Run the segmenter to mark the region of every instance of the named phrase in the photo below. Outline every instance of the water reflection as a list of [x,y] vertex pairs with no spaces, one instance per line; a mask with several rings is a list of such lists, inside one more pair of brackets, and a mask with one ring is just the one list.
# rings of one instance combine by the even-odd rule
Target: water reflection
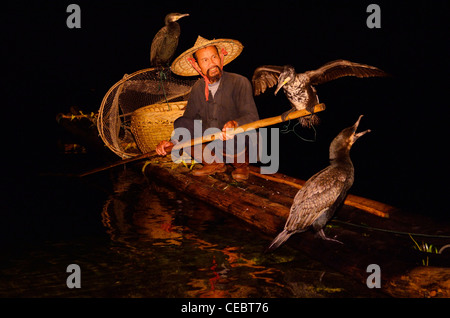
[[339,275],[310,260],[304,258],[297,252],[286,247],[278,253],[265,256],[261,253],[267,244],[267,239],[253,229],[248,228],[238,220],[207,205],[168,188],[149,181],[140,175],[128,171],[119,175],[115,187],[115,192],[105,202],[102,213],[102,220],[112,241],[121,244],[111,247],[119,254],[133,251],[135,260],[146,260],[146,273],[151,275],[152,292],[146,296],[165,297],[309,297],[342,296],[349,295],[345,288],[325,285],[327,278],[335,282],[342,279]]
[[[137,252],[136,257],[153,257],[153,262],[149,264],[151,272],[159,272],[164,285],[154,289],[159,290],[168,285],[178,285],[177,291],[183,290],[181,294],[169,296],[184,297],[252,297],[259,296],[257,286],[262,284],[281,289],[285,286],[274,279],[275,274],[282,274],[277,269],[260,265],[256,257],[265,242],[260,239],[259,246],[253,249],[253,260],[245,252],[251,248],[243,246],[240,240],[236,241],[233,233],[240,231],[250,236],[254,235],[247,231],[234,220],[208,206],[183,196],[167,188],[142,180],[137,183],[130,182],[130,172],[119,176],[115,192],[105,203],[102,213],[102,220],[112,241],[124,244],[114,247],[119,254],[124,247]],[[248,284],[249,280],[255,281],[254,286]]]
[[[3,253],[4,260],[0,265],[0,297],[165,297],[318,297],[378,297],[375,292],[305,257],[301,253],[286,246],[272,254],[266,255],[261,254],[271,238],[265,236],[234,217],[145,178],[140,171],[125,171],[112,174],[113,180],[104,175],[90,179],[83,190],[73,186],[73,180],[67,180],[67,184],[57,183],[61,193],[70,192],[77,200],[77,204],[63,205],[55,201],[52,216],[65,215],[62,220],[53,217],[46,222],[36,225],[36,231],[43,232],[54,229],[69,230],[73,227],[72,234],[49,239],[43,243],[35,242],[24,252],[11,255]],[[69,289],[66,285],[66,269],[69,264],[78,264],[81,269],[81,289]],[[104,182],[108,185],[107,195],[97,196],[89,186],[100,187]],[[65,202],[66,198],[62,195],[53,198]]]

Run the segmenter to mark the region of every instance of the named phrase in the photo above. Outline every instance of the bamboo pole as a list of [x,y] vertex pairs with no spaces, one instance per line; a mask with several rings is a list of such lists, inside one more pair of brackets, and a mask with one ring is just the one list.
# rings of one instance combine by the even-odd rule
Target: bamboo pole
[[[312,114],[305,109],[289,113],[287,117],[283,120],[281,115],[260,120],[240,126],[234,129],[230,129],[229,135],[235,135],[244,132],[280,123],[284,121],[290,120],[306,116]],[[129,159],[119,161],[105,166],[101,167],[79,174],[79,177],[82,177],[113,168],[117,166],[133,162],[150,158],[156,155],[156,151],[152,151]],[[172,151],[172,149],[177,150],[195,145],[212,141],[218,138],[223,133],[221,132],[192,139],[188,141],[180,143],[175,146],[170,146],[165,148],[166,152]],[[319,104],[315,106],[313,113],[316,113],[325,110],[325,104]]]
[[[227,132],[228,135],[234,135],[245,132],[268,126],[274,125],[285,121],[294,119],[312,114],[305,109],[290,112],[287,117],[283,120],[281,115],[260,120],[240,126]],[[180,143],[173,147],[174,150],[178,150],[182,148],[189,147],[195,145],[212,141],[218,138],[223,132],[217,132],[217,133],[192,139],[188,141]],[[313,113],[321,112],[321,111],[325,110],[325,104],[322,103],[315,106]]]

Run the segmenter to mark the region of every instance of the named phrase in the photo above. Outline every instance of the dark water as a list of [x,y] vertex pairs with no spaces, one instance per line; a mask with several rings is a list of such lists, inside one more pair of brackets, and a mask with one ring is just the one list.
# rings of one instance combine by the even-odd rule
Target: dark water
[[[2,165],[2,205],[0,221],[0,297],[376,297],[380,294],[305,257],[301,253],[286,246],[270,256],[262,256],[261,252],[271,239],[247,227],[232,217],[147,180],[138,172],[121,173],[117,170],[81,180],[46,174],[66,171],[56,159],[48,160],[44,157],[54,145],[48,142],[55,132],[42,133],[54,123],[54,114],[67,111],[70,106],[79,105],[84,112],[96,111],[109,88],[125,74],[147,67],[150,35],[160,27],[161,17],[171,10],[138,5],[82,4],[82,30],[69,30],[65,24],[67,4],[52,5],[35,2],[9,10],[4,19],[10,37],[6,43],[15,75],[8,74],[5,110],[14,110],[13,115],[4,117],[8,133],[3,159],[14,161],[17,154],[26,159],[16,168],[13,161]],[[231,15],[235,23],[216,23],[207,37],[227,37],[239,39],[245,46],[244,53],[226,69],[250,77],[257,66],[268,64],[294,64],[298,71],[311,70],[339,57],[381,67],[392,75],[391,79],[376,80],[342,79],[318,87],[321,101],[326,103],[327,111],[322,114],[317,143],[305,143],[293,135],[283,135],[280,171],[305,180],[328,164],[328,145],[338,132],[364,114],[361,128],[373,130],[351,150],[357,176],[351,193],[429,215],[446,215],[448,210],[446,181],[448,132],[445,102],[447,93],[448,47],[444,30],[449,10],[447,2],[398,5],[383,3],[383,27],[379,31],[365,28],[366,5],[332,4],[306,5],[298,1],[291,11],[283,5],[269,6],[256,12],[254,7],[241,9],[218,2],[219,9],[211,8],[207,14],[228,22]],[[204,27],[205,7],[186,2],[186,10],[192,16],[184,23],[179,52],[191,47],[194,39]],[[261,118],[277,115],[289,108],[282,94],[264,104],[265,95],[256,99]],[[66,285],[68,264],[78,264],[81,269],[81,289],[69,289]],[[296,37],[306,39],[314,49],[303,49],[294,41]],[[80,168],[80,158],[71,158],[68,166]],[[283,32],[266,21],[278,21],[288,32]],[[255,23],[248,24],[248,12],[254,12]],[[313,24],[313,31],[305,32]]]
[[[0,267],[0,297],[118,297],[123,298],[248,297],[281,297],[285,298],[304,297],[381,297],[381,294],[308,258],[287,246],[270,255],[261,254],[271,239],[252,229],[233,217],[145,178],[140,171],[120,168],[82,179],[42,174],[26,185],[22,184],[9,197],[9,205],[2,224],[2,259]],[[81,270],[81,288],[69,289],[65,283],[70,274],[66,271],[69,264],[78,264]]]

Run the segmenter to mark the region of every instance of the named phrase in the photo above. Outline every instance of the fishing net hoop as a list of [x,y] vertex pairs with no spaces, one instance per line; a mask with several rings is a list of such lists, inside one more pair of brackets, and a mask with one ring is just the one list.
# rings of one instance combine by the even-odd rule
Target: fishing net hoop
[[122,79],[113,85],[104,96],[98,112],[97,123],[97,128],[100,136],[106,146],[117,155],[123,159],[127,159],[154,150],[156,140],[169,139],[173,126],[173,121],[184,113],[184,109],[191,89],[196,80],[177,77],[167,68],[146,68],[130,74],[125,74]]

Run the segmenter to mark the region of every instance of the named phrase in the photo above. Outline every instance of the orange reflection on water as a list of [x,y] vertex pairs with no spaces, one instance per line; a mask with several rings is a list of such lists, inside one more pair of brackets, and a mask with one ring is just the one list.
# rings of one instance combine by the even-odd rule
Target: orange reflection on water
[[[192,278],[187,284],[194,290],[188,291],[189,297],[212,298],[233,297],[237,298],[250,297],[256,293],[256,288],[248,286],[248,280],[244,286],[239,284],[239,275],[243,272],[248,277],[241,277],[247,281],[249,277],[256,280],[261,280],[266,283],[275,285],[282,288],[286,286],[275,281],[273,275],[280,271],[274,268],[258,265],[256,261],[252,259],[245,258],[241,252],[241,248],[235,246],[219,249],[216,244],[212,244],[199,238],[191,233],[186,235],[186,239],[195,242],[196,247],[214,254],[211,262],[207,267],[199,269],[199,272],[206,272],[205,277],[201,278]],[[224,262],[218,263],[215,255],[220,255]]]
[[[120,195],[113,195],[105,202],[102,213],[102,221],[113,241],[121,241],[132,250],[136,242],[151,242],[147,249],[136,249],[136,256],[141,257],[156,257],[160,262],[163,275],[171,275],[165,266],[169,265],[174,268],[175,274],[183,277],[179,282],[188,288],[184,292],[187,297],[201,297],[214,298],[235,297],[239,298],[257,296],[260,283],[273,285],[282,288],[286,286],[275,281],[275,277],[282,272],[277,269],[261,265],[259,259],[260,253],[254,253],[254,260],[251,253],[243,254],[244,247],[238,246],[228,246],[224,248],[215,242],[218,238],[202,239],[210,235],[201,236],[202,232],[195,231],[185,225],[177,225],[175,209],[170,206],[166,206],[164,201],[159,198],[152,189],[144,188],[134,200],[131,209],[128,200],[124,200]],[[176,259],[172,259],[173,254],[162,255],[160,250],[156,251],[150,247],[181,247],[180,251],[185,254]],[[208,220],[214,220],[215,216],[213,212],[196,209],[195,218],[204,222]],[[128,242],[129,235],[134,239]],[[128,187],[117,192],[126,191]],[[176,266],[169,262],[177,262]],[[169,252],[174,253],[173,249]]]

